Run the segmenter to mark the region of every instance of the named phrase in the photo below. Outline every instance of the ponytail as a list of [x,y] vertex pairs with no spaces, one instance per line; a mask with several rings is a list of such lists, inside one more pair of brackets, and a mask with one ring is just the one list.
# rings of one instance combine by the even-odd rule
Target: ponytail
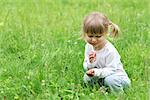
[[110,35],[114,37],[118,36],[119,30],[120,32],[118,25],[115,24],[111,22],[110,25],[111,30]]

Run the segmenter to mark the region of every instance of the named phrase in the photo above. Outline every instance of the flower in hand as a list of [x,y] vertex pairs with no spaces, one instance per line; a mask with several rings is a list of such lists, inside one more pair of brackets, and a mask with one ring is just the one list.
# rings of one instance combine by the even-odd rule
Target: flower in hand
[[93,69],[89,69],[86,73],[87,75],[91,77],[94,76],[94,70]]
[[96,52],[92,52],[94,51],[90,52],[89,56],[89,60],[91,64],[92,63],[96,61]]

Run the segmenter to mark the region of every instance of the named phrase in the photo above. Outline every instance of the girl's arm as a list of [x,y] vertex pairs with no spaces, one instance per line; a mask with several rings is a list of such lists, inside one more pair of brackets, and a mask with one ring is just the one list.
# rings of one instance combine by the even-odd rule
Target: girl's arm
[[100,69],[95,68],[93,69],[94,71],[94,76],[101,78],[103,78],[112,74],[116,73],[117,69],[118,68],[116,67],[121,65],[122,67],[122,64],[120,60],[120,56],[118,55],[114,52],[110,52],[106,57],[105,65],[104,68],[100,68]]
[[95,62],[91,63],[90,64],[89,58],[89,54],[92,50],[92,48],[87,44],[86,43],[85,50],[84,59],[83,66],[85,71],[90,70],[88,69],[94,68]]

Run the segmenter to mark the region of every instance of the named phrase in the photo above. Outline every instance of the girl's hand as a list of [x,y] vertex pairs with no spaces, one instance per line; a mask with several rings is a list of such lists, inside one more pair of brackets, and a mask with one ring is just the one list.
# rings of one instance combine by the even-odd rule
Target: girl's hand
[[93,69],[89,69],[86,73],[88,76],[93,77],[94,75],[94,70]]
[[96,52],[91,51],[89,55],[89,59],[90,63],[92,63],[96,61]]

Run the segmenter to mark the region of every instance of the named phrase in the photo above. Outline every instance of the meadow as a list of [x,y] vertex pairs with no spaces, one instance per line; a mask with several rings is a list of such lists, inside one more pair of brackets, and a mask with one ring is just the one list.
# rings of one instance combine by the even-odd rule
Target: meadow
[[[0,0],[0,99],[3,100],[74,100],[142,100],[149,100],[150,98],[150,53],[150,22],[149,18],[150,2],[149,0],[23,0]],[[128,74],[132,82],[132,87],[124,94],[117,97],[110,93],[104,94],[100,94],[99,89],[95,88],[92,89],[83,87],[83,78],[84,72],[82,64],[84,57],[84,48],[85,42],[79,38],[82,32],[81,28],[83,19],[84,16],[93,11],[99,11],[104,13],[115,23],[120,27],[121,32],[118,38],[115,39],[111,38],[107,38],[113,43],[120,53],[124,68]]]

